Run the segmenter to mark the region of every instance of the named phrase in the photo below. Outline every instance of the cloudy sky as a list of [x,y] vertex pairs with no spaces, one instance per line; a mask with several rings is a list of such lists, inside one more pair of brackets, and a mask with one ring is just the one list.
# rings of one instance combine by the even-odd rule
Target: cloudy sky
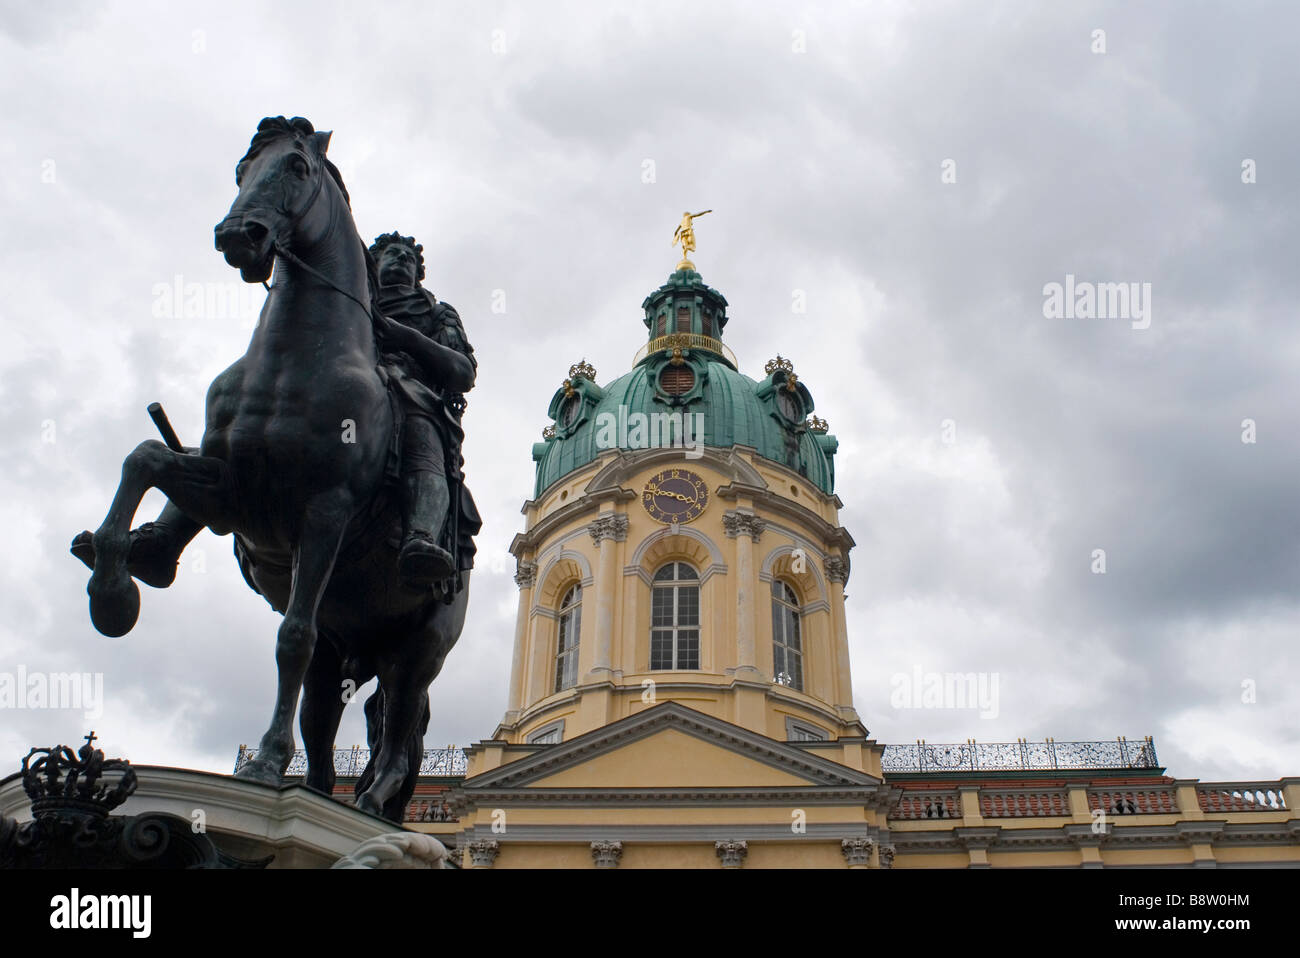
[[[466,630],[434,687],[429,746],[488,737],[504,710],[517,593],[507,544],[520,527],[547,402],[571,363],[586,357],[605,382],[626,371],[644,336],[638,305],[676,263],[668,240],[683,208],[716,210],[699,224],[699,269],[732,303],[726,339],[751,377],[777,352],[790,357],[841,444],[837,467],[843,523],[857,540],[847,603],[857,708],[881,742],[1153,737],[1172,775],[1222,781],[1300,775],[1300,546],[1298,181],[1296,9],[1288,4],[828,4],[385,4],[364,20],[355,4],[6,4],[0,19],[0,323],[0,528],[0,672],[102,672],[104,715],[91,721],[77,711],[0,710],[0,768],[34,745],[76,741],[93,725],[108,750],[137,762],[229,770],[239,743],[256,744],[273,704],[275,614],[243,585],[226,540],[204,533],[189,549],[172,590],[147,590],[135,632],[107,640],[87,620],[84,568],[66,553],[71,535],[103,519],[124,454],[154,432],[144,406],[162,400],[184,442],[198,443],[206,384],[246,349],[253,315],[172,315],[160,287],[238,282],[212,246],[212,228],[234,200],[233,167],[263,115],[303,115],[327,130],[364,237],[399,228],[424,242],[431,290],[458,307],[481,364],[466,419],[467,474],[485,519]],[[997,674],[999,710],[893,708],[891,677],[916,670]],[[1044,316],[1045,284],[1075,282],[1150,284],[1150,320]],[[339,745],[365,741],[359,706],[346,714]],[[162,500],[153,492],[139,514],[152,519]]]

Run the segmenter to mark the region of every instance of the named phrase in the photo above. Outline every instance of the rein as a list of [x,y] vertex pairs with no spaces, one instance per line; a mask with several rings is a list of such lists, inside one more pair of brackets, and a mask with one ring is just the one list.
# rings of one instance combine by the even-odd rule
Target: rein
[[[342,288],[321,272],[315,269],[291,252],[285,244],[277,241],[274,247],[276,253],[314,277],[325,285],[361,306],[373,323],[375,323],[374,315],[369,304],[365,303]],[[263,281],[263,285],[269,290],[272,288]]]
[[[278,240],[272,245],[275,253],[309,274],[329,288],[351,300],[361,307],[374,325],[376,320],[370,304],[363,302],[341,287],[324,274],[312,267],[291,251],[283,241]],[[291,231],[314,205],[322,189],[325,176],[324,163],[318,160],[316,183],[312,193],[298,214],[291,214],[286,208],[279,211],[288,218]],[[265,280],[261,283],[269,293],[272,288]],[[331,217],[331,229],[337,214],[336,210]]]

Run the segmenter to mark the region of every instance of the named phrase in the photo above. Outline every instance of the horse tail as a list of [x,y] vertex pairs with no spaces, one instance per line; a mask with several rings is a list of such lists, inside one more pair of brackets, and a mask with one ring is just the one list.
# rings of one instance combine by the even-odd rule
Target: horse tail
[[[383,817],[399,824],[403,821],[405,809],[414,793],[422,764],[424,740],[431,714],[427,690],[423,696],[420,720],[405,744],[408,763],[408,771],[399,790],[382,808]],[[365,701],[364,710],[367,726],[367,740],[369,748],[369,759],[354,787],[354,795],[360,797],[374,782],[376,765],[383,734],[384,690],[380,687]]]

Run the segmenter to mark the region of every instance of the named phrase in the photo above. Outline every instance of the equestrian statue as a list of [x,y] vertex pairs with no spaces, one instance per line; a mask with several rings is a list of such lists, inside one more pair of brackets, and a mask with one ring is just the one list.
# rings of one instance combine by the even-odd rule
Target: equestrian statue
[[[93,570],[88,585],[91,621],[106,636],[122,636],[135,626],[141,598],[133,577],[159,589],[171,585],[184,546],[204,527],[232,538],[245,581],[283,615],[276,641],[278,685],[271,721],[254,756],[236,775],[269,784],[280,783],[294,753],[292,722],[301,697],[300,727],[308,763],[306,784],[329,795],[334,788],[334,740],[350,691],[377,676],[378,689],[365,704],[371,758],[357,785],[357,807],[398,822],[415,787],[430,713],[428,691],[464,626],[479,517],[463,477],[461,416],[478,368],[457,312],[420,285],[424,272],[422,249],[411,237],[384,233],[369,249],[359,236],[343,179],[326,155],[330,136],[302,118],[267,117],[235,169],[238,196],[215,230],[215,247],[250,284],[274,278],[246,354],[213,380],[207,395],[205,430],[199,447],[184,447],[157,405],[149,407],[166,441],[145,440],[125,458],[119,487],[101,527],[74,538],[71,551]],[[130,529],[141,499],[149,488],[159,488],[169,500],[156,520]]]

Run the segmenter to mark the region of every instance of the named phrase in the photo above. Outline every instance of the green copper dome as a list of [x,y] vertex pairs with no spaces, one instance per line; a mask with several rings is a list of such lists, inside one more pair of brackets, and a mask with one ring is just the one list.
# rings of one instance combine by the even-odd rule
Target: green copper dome
[[553,423],[532,450],[537,467],[535,495],[613,448],[635,451],[668,446],[682,449],[689,458],[692,448],[744,445],[800,474],[828,494],[834,489],[833,457],[838,443],[820,420],[808,419],[814,408],[812,397],[793,371],[792,364],[779,357],[766,365],[764,380],[754,380],[737,371],[734,357],[718,338],[727,321],[726,300],[693,270],[680,270],[642,303],[650,339],[635,358],[633,370],[601,388],[595,383],[595,370],[584,362],[572,366],[569,377],[552,398],[548,411]]

